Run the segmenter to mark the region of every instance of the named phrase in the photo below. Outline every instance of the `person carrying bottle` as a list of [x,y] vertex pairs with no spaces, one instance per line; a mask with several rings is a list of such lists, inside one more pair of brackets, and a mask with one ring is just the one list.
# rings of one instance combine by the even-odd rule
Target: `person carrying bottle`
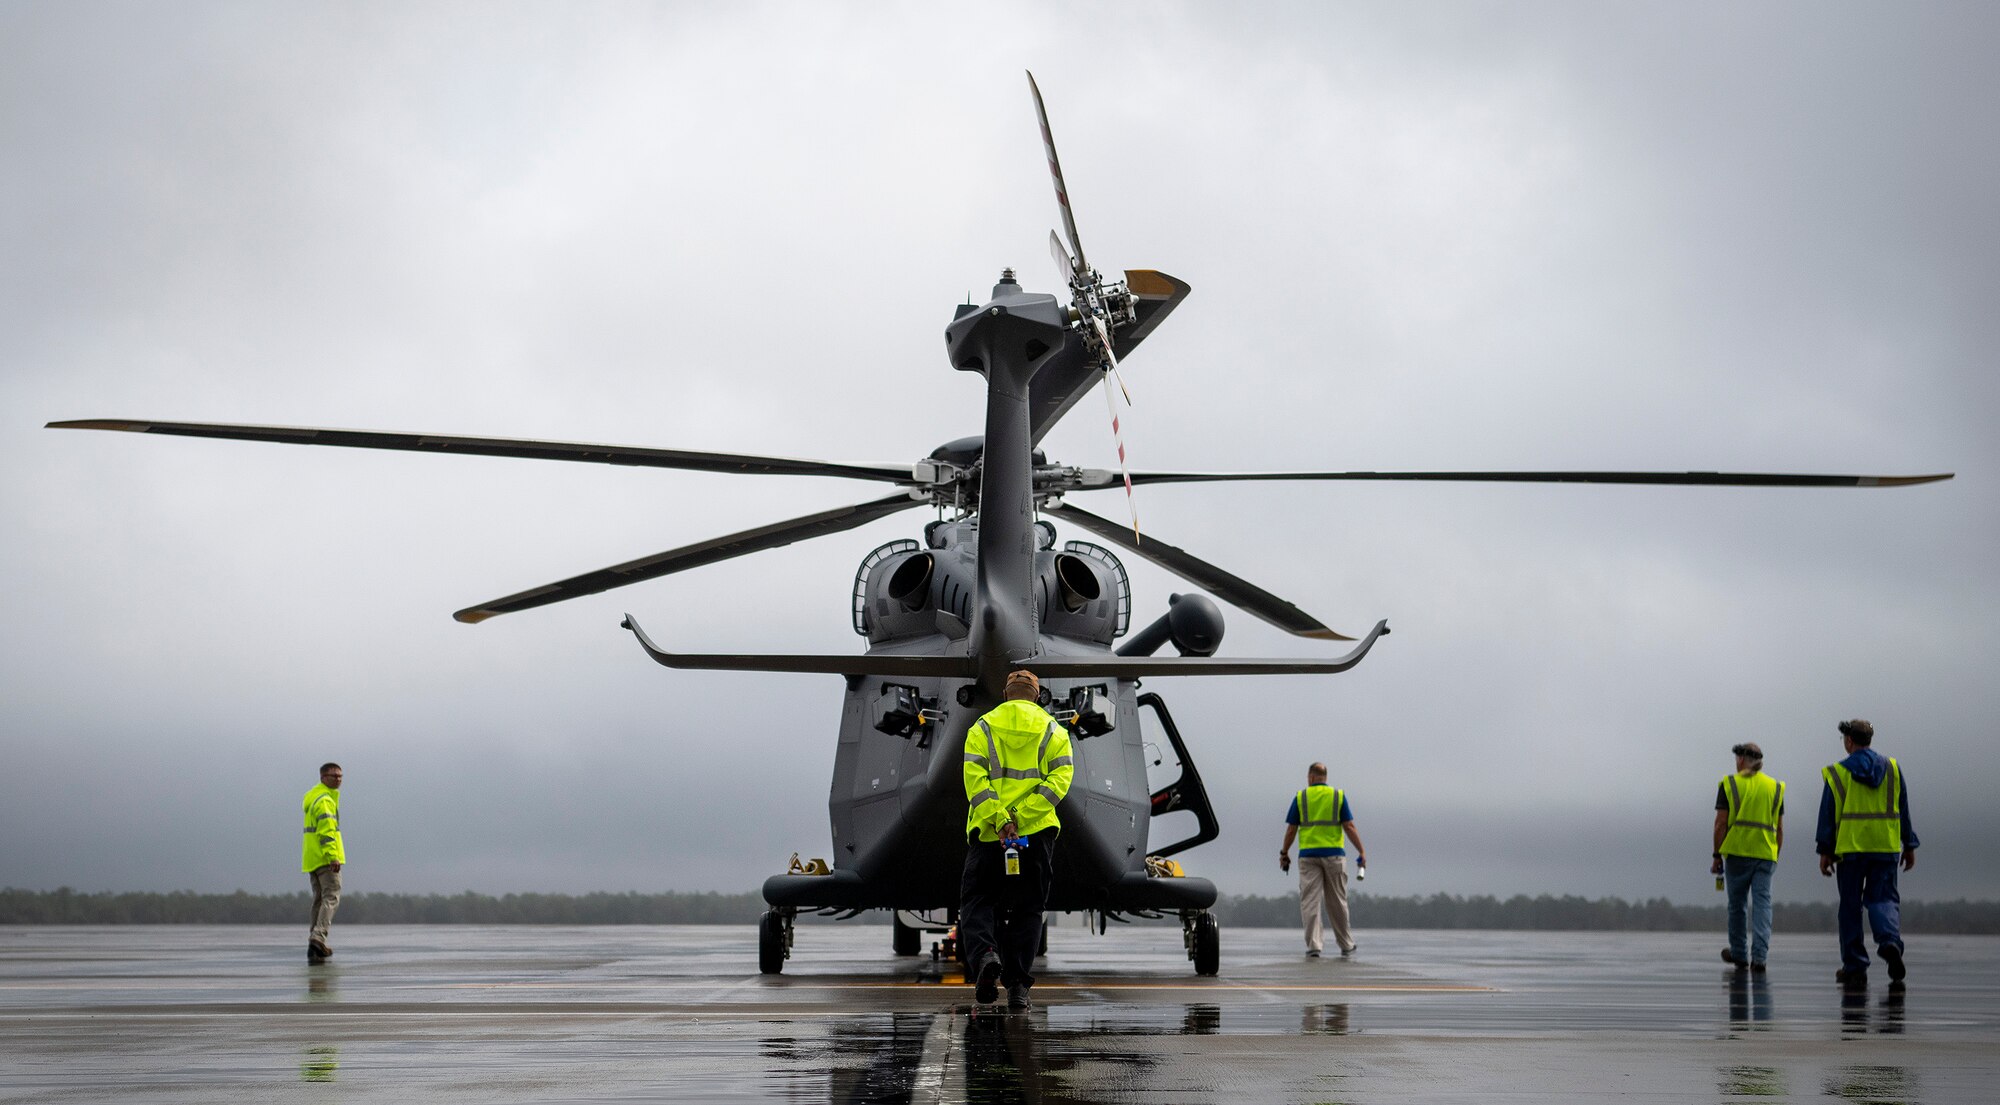
[[1724,961],[1757,973],[1765,970],[1772,927],[1771,880],[1783,842],[1784,783],[1762,773],[1762,749],[1752,741],[1733,746],[1736,772],[1718,783],[1711,872],[1720,875],[1727,889],[1728,946],[1722,952]]
[[962,876],[959,930],[975,980],[975,999],[983,1005],[994,1002],[1004,984],[1010,1011],[1029,1009],[1034,960],[1042,935],[1042,916],[1054,875],[1053,850],[1061,825],[1056,808],[1068,791],[1074,771],[1070,734],[1039,703],[1039,680],[1031,671],[1010,672],[1004,687],[1005,701],[976,721],[966,732],[963,777],[968,803],[965,831],[968,847]]

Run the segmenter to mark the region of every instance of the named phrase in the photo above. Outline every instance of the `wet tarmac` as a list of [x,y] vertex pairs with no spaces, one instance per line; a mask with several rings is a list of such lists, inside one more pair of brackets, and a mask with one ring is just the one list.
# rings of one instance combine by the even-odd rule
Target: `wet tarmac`
[[339,927],[333,963],[306,967],[302,930],[252,927],[0,928],[0,1101],[366,1101],[1201,1102],[1749,1101],[1988,1102],[2000,1099],[2000,938],[1913,937],[1908,986],[1842,990],[1831,936],[1779,936],[1768,975],[1736,974],[1719,961],[1719,935],[1364,931],[1357,957],[1307,960],[1293,930],[1225,930],[1220,978],[1194,977],[1175,928],[1055,929],[1033,1010],[1019,1016],[976,1008],[963,978],[889,953],[889,927],[802,925],[784,976],[757,975],[752,927]]

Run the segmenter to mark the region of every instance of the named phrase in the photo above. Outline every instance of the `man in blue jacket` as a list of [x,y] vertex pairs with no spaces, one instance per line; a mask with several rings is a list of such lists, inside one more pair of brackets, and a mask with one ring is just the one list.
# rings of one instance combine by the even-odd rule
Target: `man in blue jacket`
[[1864,910],[1892,983],[1905,979],[1904,945],[1899,926],[1898,863],[1903,871],[1913,870],[1918,840],[1911,823],[1906,781],[1897,761],[1872,750],[1873,727],[1867,720],[1853,719],[1838,725],[1848,757],[1822,770],[1823,786],[1816,839],[1821,874],[1837,877],[1839,891],[1838,924],[1843,963],[1835,978],[1844,984],[1863,984],[1870,961],[1863,937],[1862,918]]

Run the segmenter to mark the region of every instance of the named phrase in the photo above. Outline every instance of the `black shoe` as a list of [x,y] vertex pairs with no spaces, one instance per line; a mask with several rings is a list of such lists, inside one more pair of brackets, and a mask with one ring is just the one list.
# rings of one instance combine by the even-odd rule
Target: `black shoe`
[[314,965],[322,963],[333,955],[332,949],[327,945],[316,940],[309,940],[307,954],[308,963]]
[[999,979],[1002,972],[1001,962],[997,954],[989,953],[981,962],[976,976],[975,999],[979,1004],[990,1004],[997,1000]]
[[1358,944],[1345,949],[1340,952],[1341,957],[1345,958],[1353,956],[1358,949]]
[[1320,958],[1322,953],[1318,950],[1308,949],[1305,954],[1307,958]]
[[1735,955],[1731,949],[1725,947],[1721,952],[1721,957],[1724,962],[1740,967],[1746,966],[1746,963]]
[[1750,972],[1763,974],[1767,968],[1765,963],[1761,961],[1752,961],[1749,965]]
[[1025,985],[1014,985],[1007,987],[1007,1006],[1010,1012],[1025,1012],[1031,1008],[1031,1001],[1029,995],[1029,987]]
[[1836,971],[1835,977],[1836,981],[1844,985],[1853,986],[1861,986],[1866,984],[1866,970],[1849,970],[1843,969]]
[[1897,947],[1884,945],[1878,948],[1878,954],[1887,966],[1888,977],[1893,982],[1902,980],[1906,977],[1907,971],[1903,960],[1902,949]]

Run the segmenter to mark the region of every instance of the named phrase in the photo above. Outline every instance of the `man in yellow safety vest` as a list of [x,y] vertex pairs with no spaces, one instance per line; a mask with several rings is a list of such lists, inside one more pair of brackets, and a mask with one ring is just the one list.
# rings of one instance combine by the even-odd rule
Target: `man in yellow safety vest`
[[308,874],[314,896],[307,956],[308,964],[320,964],[333,954],[328,940],[331,923],[340,899],[341,871],[345,861],[344,848],[340,829],[339,794],[343,773],[340,764],[328,762],[320,767],[320,783],[305,793],[302,799],[303,827],[302,869]]
[[1839,901],[1837,914],[1842,960],[1836,979],[1844,984],[1865,984],[1869,958],[1861,929],[1864,910],[1892,983],[1899,983],[1907,976],[1899,920],[1898,862],[1905,873],[1913,868],[1918,841],[1910,820],[1906,780],[1897,761],[1872,750],[1873,727],[1867,720],[1855,719],[1838,724],[1847,758],[1822,770],[1824,782],[1816,840],[1821,874],[1838,875]]
[[1327,767],[1322,763],[1312,763],[1308,772],[1308,787],[1297,793],[1287,816],[1287,824],[1280,854],[1280,870],[1290,870],[1291,858],[1289,852],[1296,835],[1299,844],[1300,900],[1308,958],[1320,958],[1323,948],[1321,912],[1330,920],[1342,956],[1351,956],[1358,947],[1350,935],[1345,866],[1346,842],[1352,839],[1360,869],[1366,870],[1365,847],[1358,835],[1344,790],[1329,787]]
[[1031,671],[1019,670],[1009,673],[1004,688],[1005,701],[979,719],[966,732],[962,781],[969,801],[966,824],[967,853],[962,876],[959,933],[975,978],[975,999],[982,1004],[994,1003],[1004,983],[1010,1011],[1028,1010],[1034,960],[1042,936],[1042,916],[1054,876],[1053,851],[1061,827],[1056,808],[1069,789],[1074,770],[1070,735],[1039,703],[1039,680]]
[[1763,754],[1758,744],[1747,742],[1733,747],[1737,772],[1724,778],[1718,786],[1714,827],[1712,873],[1726,876],[1728,943],[1721,956],[1725,961],[1758,973],[1765,970],[1772,925],[1770,883],[1782,845],[1785,784],[1762,772]]

